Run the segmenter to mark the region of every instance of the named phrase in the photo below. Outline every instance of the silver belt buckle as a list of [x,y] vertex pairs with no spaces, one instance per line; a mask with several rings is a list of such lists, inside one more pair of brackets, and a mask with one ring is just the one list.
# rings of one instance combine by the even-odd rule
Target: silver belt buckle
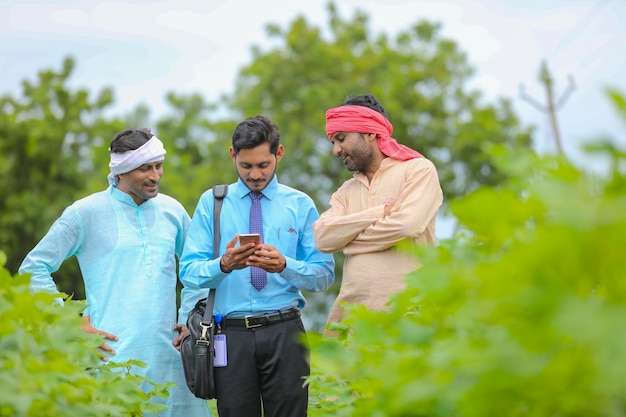
[[244,318],[245,326],[247,329],[260,327],[263,325],[261,324],[250,324],[249,321],[250,317],[251,318],[255,316],[245,316]]

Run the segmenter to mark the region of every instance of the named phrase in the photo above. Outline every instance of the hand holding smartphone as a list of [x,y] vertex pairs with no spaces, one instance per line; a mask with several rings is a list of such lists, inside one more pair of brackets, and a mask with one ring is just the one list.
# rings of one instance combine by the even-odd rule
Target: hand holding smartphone
[[260,238],[260,234],[240,234],[239,236],[239,240],[240,246],[243,245],[250,243],[260,244],[261,242]]

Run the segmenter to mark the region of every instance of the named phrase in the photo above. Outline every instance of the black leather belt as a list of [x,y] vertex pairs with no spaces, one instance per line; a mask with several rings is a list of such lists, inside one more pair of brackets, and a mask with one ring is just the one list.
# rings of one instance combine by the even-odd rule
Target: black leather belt
[[252,328],[256,328],[276,323],[289,321],[297,318],[301,316],[301,310],[297,307],[293,307],[288,309],[276,311],[276,312],[259,315],[233,318],[235,317],[225,317],[223,323],[225,328],[231,327]]

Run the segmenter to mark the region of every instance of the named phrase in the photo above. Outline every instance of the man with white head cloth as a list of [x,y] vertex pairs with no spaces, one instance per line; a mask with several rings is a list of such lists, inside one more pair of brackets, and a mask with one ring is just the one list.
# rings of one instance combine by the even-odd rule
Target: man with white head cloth
[[166,403],[170,410],[159,413],[161,417],[188,417],[211,416],[206,401],[194,397],[187,387],[178,348],[184,332],[187,315],[198,299],[206,296],[206,291],[183,289],[178,317],[176,313],[176,294],[177,276],[176,257],[180,256],[191,219],[182,205],[174,199],[158,192],[166,152],[162,142],[147,129],[128,129],[116,134],[110,145],[111,157],[108,189],[88,196],[75,202],[65,210],[42,239],[26,257],[18,272],[31,274],[31,287],[33,291],[58,292],[51,274],[58,270],[64,260],[73,255],[77,256],[85,286],[87,308],[83,316],[83,328],[86,332],[103,334],[107,342],[100,347],[115,363],[133,359],[148,363],[146,368],[133,368],[133,372],[143,374],[156,383],[176,382],[177,387],[170,389],[169,399],[152,399]]

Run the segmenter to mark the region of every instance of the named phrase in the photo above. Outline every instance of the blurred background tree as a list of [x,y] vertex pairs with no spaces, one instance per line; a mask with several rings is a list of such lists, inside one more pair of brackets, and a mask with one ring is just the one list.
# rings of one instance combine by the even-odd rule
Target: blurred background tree
[[[487,145],[499,144],[513,150],[531,147],[532,128],[521,126],[507,99],[501,99],[494,103],[483,103],[481,92],[467,89],[473,70],[465,55],[453,40],[442,38],[439,24],[421,21],[392,38],[385,34],[374,35],[367,15],[357,11],[351,19],[341,19],[334,3],[328,3],[328,28],[311,26],[304,17],[298,17],[285,29],[269,23],[267,31],[273,45],[268,51],[253,45],[253,60],[238,73],[232,93],[223,95],[216,104],[208,102],[199,94],[167,93],[167,112],[153,119],[149,108],[141,106],[120,118],[105,117],[103,111],[113,105],[113,91],[106,89],[93,101],[86,90],[71,91],[67,84],[75,64],[71,58],[66,59],[60,72],[42,71],[36,83],[25,81],[22,97],[3,96],[1,100],[3,111],[0,115],[0,191],[4,196],[0,205],[0,248],[8,253],[7,267],[14,272],[26,254],[44,234],[61,211],[75,199],[105,188],[108,160],[107,147],[116,132],[128,126],[149,126],[163,140],[168,150],[161,191],[180,200],[191,215],[201,193],[215,184],[233,182],[236,175],[228,154],[232,129],[245,117],[263,114],[275,119],[287,152],[278,169],[280,181],[312,195],[320,211],[326,210],[331,193],[351,175],[334,156],[324,131],[324,114],[327,109],[340,104],[348,96],[372,93],[382,102],[394,127],[393,136],[401,142],[418,150],[434,162],[438,169],[446,201],[450,201],[482,185],[496,185],[505,179],[504,171],[498,168],[484,149]],[[61,290],[82,297],[82,279],[70,261],[56,276]],[[312,305],[307,311],[324,315],[341,279],[343,256],[337,253],[337,282],[332,291],[321,294],[306,294]],[[323,318],[313,326],[323,325]]]
[[312,195],[321,208],[327,207],[329,194],[350,176],[338,159],[331,155],[331,147],[324,130],[326,110],[342,103],[346,97],[369,93],[374,94],[384,106],[394,127],[393,136],[402,143],[418,150],[434,162],[438,169],[445,197],[449,200],[466,193],[480,185],[495,185],[502,180],[502,173],[493,164],[482,146],[498,143],[513,149],[530,148],[532,129],[521,126],[508,101],[504,99],[495,104],[482,104],[480,92],[466,90],[473,71],[467,58],[454,41],[441,37],[439,24],[422,21],[391,39],[385,33],[375,36],[366,13],[356,12],[353,20],[341,20],[334,3],[328,5],[329,25],[326,37],[322,29],[310,25],[304,17],[298,17],[286,31],[274,25],[267,25],[268,35],[276,40],[276,46],[268,51],[253,47],[253,62],[239,73],[233,94],[225,98],[230,107],[245,116],[261,113],[271,116],[280,127],[287,154],[280,167],[281,180]]
[[[0,101],[0,194],[0,246],[8,255],[6,266],[10,271],[16,272],[23,258],[70,202],[84,194],[94,167],[93,155],[103,155],[112,135],[121,126],[117,120],[104,118],[103,111],[113,104],[113,92],[106,88],[93,99],[88,91],[81,89],[72,92],[66,84],[75,67],[74,61],[67,57],[59,71],[47,70],[39,72],[36,82],[25,80],[22,84],[22,97],[1,96]],[[78,274],[75,262],[69,262],[66,270],[71,277]],[[65,287],[71,292],[75,280]]]
[[[446,202],[465,194],[481,185],[496,185],[504,179],[503,171],[494,165],[485,148],[496,143],[517,151],[531,147],[532,128],[521,126],[511,107],[510,101],[503,99],[494,104],[484,104],[479,91],[468,91],[466,86],[473,72],[465,54],[454,41],[441,37],[439,24],[422,21],[391,39],[387,34],[374,35],[367,15],[357,11],[352,19],[342,20],[333,2],[328,4],[329,22],[327,30],[310,25],[304,16],[296,18],[286,30],[271,24],[267,26],[268,35],[275,40],[275,46],[269,50],[254,46],[252,63],[242,69],[237,78],[234,92],[224,97],[224,103],[241,118],[262,113],[273,118],[279,127],[286,154],[279,166],[279,179],[290,186],[303,190],[313,197],[321,211],[327,208],[331,193],[351,175],[331,152],[331,146],[325,134],[325,113],[328,108],[341,104],[346,97],[373,93],[383,105],[394,127],[393,136],[400,142],[420,151],[437,166]],[[327,312],[329,299],[326,294],[307,294],[307,298],[315,301],[312,308],[322,315]],[[334,256],[337,261],[335,291],[341,283],[343,254],[339,253]]]

